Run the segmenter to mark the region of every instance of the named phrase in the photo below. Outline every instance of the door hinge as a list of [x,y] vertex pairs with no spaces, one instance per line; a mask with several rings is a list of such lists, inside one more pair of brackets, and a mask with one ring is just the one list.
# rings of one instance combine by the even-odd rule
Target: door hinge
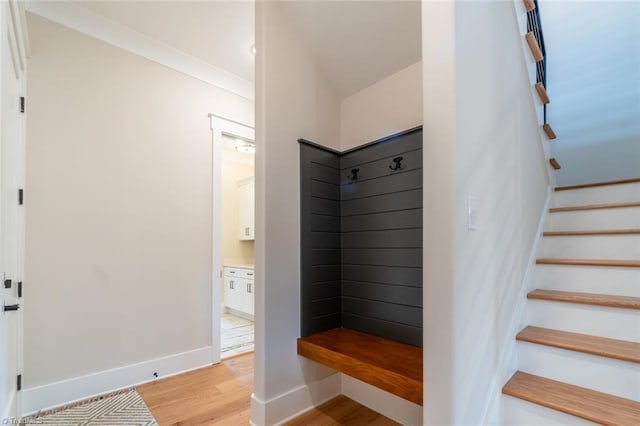
[[25,112],[25,97],[21,96],[23,97],[20,97],[20,112],[23,113]]
[[6,289],[10,289],[12,286],[12,280],[10,279],[5,279],[4,282],[4,288]]
[[17,376],[17,391],[21,391],[22,385],[22,375],[20,374],[18,375]]
[[23,284],[22,282],[18,282],[17,285],[17,294],[19,298],[22,298],[22,294]]
[[23,205],[24,201],[24,191],[23,189],[19,189],[18,192],[18,201],[19,205]]

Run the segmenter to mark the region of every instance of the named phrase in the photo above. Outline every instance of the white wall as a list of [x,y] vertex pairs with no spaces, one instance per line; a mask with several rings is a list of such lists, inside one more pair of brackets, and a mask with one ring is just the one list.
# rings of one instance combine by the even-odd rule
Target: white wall
[[[252,102],[36,16],[29,16],[32,57],[29,63],[27,146],[27,240],[25,336],[25,387],[54,392],[56,382],[185,352],[205,350],[211,346],[211,134],[207,113],[219,113],[242,122],[253,123]],[[152,378],[150,370],[136,379]],[[196,366],[192,362],[180,365],[182,369]]]
[[361,91],[342,100],[340,107],[340,142],[341,150],[345,150],[412,128],[422,124],[422,63],[418,62],[372,85]]
[[[424,156],[424,358],[425,424],[491,424],[500,422],[500,390],[513,365],[514,334],[523,320],[524,312],[518,300],[525,297],[521,291],[547,192],[548,180],[543,152],[513,4],[509,2],[424,2],[423,6]],[[467,231],[467,198],[470,194],[477,196],[479,202],[478,231]]]
[[295,343],[300,333],[300,279],[299,148],[297,139],[302,137],[339,150],[339,101],[319,71],[314,59],[283,15],[279,2],[256,2],[256,9],[256,148],[256,250],[255,254],[256,276],[256,335],[255,382],[251,417],[254,424],[274,424],[340,392],[340,377],[328,369],[298,356]]
[[558,184],[563,185],[640,177],[640,3],[636,1],[593,1],[580,3],[580,13],[576,13],[575,5],[570,1],[541,2],[540,10],[547,54],[547,88],[551,101],[547,108],[547,117],[558,137],[551,146],[551,151],[563,168],[557,172]]

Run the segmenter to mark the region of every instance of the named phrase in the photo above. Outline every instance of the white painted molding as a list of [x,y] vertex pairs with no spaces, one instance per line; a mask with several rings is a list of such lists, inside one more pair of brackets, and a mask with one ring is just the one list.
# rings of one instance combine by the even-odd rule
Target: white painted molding
[[211,365],[211,346],[201,348],[112,369],[49,384],[23,389],[23,416],[33,414],[39,411],[64,405],[121,389],[134,386],[154,380],[153,373],[158,372],[160,379]]
[[[219,211],[222,204],[222,159],[223,135],[251,140],[255,140],[255,129],[249,125],[209,112],[210,125],[212,136],[212,212]],[[215,365],[221,361],[221,327],[223,280],[223,265],[222,220],[221,216],[213,214],[212,219],[212,345],[211,360]]]
[[279,425],[298,416],[304,412],[333,398],[339,395],[341,390],[341,373],[336,373],[321,379],[296,388],[267,401],[262,401],[252,394],[251,411],[251,425],[260,426],[266,426]]
[[12,389],[7,400],[5,405],[3,408],[3,413],[0,421],[7,419],[8,423],[2,423],[5,424],[18,424],[17,422],[13,423],[9,420],[12,420],[14,415],[14,405],[17,393],[16,389]]
[[27,56],[25,43],[27,36],[26,38],[25,28],[23,28],[23,22],[21,18],[21,14],[20,7],[17,0],[9,0],[11,19],[16,40],[21,72],[26,69]]
[[212,113],[209,114],[210,122],[210,126],[212,130],[219,130],[224,134],[234,137],[238,137],[254,141],[255,139],[255,131],[253,127],[247,124],[242,123],[226,117]]
[[105,18],[91,11],[68,0],[62,1],[27,1],[26,9],[30,12],[133,53],[170,68],[231,92],[245,98],[253,100],[254,94],[253,83],[178,50],[136,31]]
[[506,341],[502,345],[497,364],[501,374],[495,374],[490,386],[480,424],[486,425],[493,424],[500,424],[499,419],[492,419],[491,415],[502,415],[501,399],[502,395],[501,390],[506,381],[518,370],[518,360],[516,335],[528,322],[526,300],[526,294],[532,289],[534,273],[539,252],[544,228],[547,219],[552,197],[552,188],[548,185],[546,198],[537,227],[535,237],[530,251],[526,269],[515,302],[515,306],[510,317],[508,331],[506,335]]
[[341,393],[351,399],[403,425],[419,425],[423,424],[423,407],[347,375],[341,374]]

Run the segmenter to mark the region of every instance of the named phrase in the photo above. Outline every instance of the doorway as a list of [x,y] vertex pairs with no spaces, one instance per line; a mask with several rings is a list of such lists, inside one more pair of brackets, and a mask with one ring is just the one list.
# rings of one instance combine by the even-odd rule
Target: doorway
[[213,362],[218,363],[221,359],[253,351],[254,335],[254,237],[255,233],[254,218],[254,130],[251,126],[211,114],[213,170],[213,191],[212,240],[213,250],[212,311],[213,315],[212,322]]

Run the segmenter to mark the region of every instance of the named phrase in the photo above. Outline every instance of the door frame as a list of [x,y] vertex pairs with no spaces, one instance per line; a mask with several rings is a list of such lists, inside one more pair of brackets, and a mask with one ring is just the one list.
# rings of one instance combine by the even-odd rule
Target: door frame
[[[12,155],[8,163],[3,157],[0,166],[0,184],[2,196],[0,203],[0,243],[2,254],[0,261],[0,276],[10,279],[14,282],[10,289],[1,288],[0,303],[18,304],[21,308],[3,319],[4,322],[10,321],[14,322],[16,336],[15,347],[7,350],[15,349],[15,371],[9,371],[7,360],[0,359],[1,376],[10,376],[24,373],[24,298],[17,297],[17,282],[24,282],[25,246],[25,206],[18,202],[17,194],[19,189],[25,190],[26,129],[25,111],[20,111],[20,98],[26,96],[26,73],[27,61],[30,56],[30,49],[24,1],[10,0],[0,5],[0,28],[6,37],[0,50],[4,61],[6,52],[12,64],[3,64],[0,82],[0,92],[2,96],[0,127],[2,131],[2,155],[10,151]],[[11,393],[8,401],[2,401],[0,416],[6,419],[19,418],[23,415],[22,404],[23,392],[17,390],[16,377],[8,377],[16,386],[15,392]],[[7,137],[4,128],[10,120],[15,120],[15,133]],[[4,220],[8,209],[14,209],[14,221],[9,224]],[[14,228],[13,242],[7,242],[8,225]],[[11,99],[11,106],[6,101],[7,97]],[[10,327],[5,322],[0,327]]]
[[221,361],[221,324],[222,306],[223,274],[222,219],[220,214],[216,215],[216,211],[221,211],[222,199],[222,135],[255,141],[255,130],[253,126],[233,120],[217,114],[209,113],[210,126],[212,133],[212,361],[214,365]]

